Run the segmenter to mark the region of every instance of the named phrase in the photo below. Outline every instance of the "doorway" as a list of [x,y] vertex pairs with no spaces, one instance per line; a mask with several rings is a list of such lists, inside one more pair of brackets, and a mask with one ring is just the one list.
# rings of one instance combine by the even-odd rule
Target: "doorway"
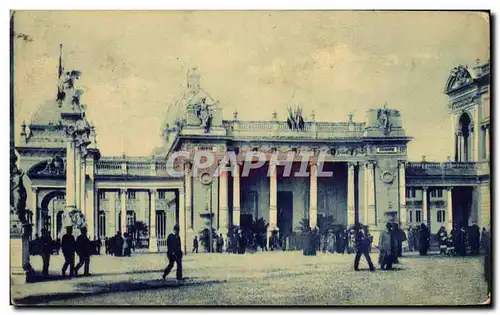
[[280,233],[280,237],[286,237],[290,235],[293,231],[293,192],[289,191],[279,191],[277,194],[277,209],[278,207],[277,223]]

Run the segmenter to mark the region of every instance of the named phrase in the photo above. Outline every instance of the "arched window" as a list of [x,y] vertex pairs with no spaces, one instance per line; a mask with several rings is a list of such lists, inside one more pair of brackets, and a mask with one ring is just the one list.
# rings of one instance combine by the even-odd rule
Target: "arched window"
[[471,134],[473,130],[472,125],[471,119],[467,113],[463,113],[460,117],[459,121],[459,125],[456,145],[456,149],[457,161],[462,162],[468,162],[471,158],[472,138]]

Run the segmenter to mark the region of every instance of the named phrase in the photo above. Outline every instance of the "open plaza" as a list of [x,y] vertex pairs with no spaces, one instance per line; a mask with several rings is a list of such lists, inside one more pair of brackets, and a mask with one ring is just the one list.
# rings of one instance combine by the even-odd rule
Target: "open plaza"
[[[174,276],[161,281],[161,274],[167,262],[165,254],[136,254],[131,257],[93,256],[91,262],[92,276],[62,279],[60,275],[60,269],[64,261],[62,255],[52,257],[49,280],[27,285],[14,282],[12,286],[12,299],[16,304],[67,305],[204,305],[375,305],[477,305],[487,298],[487,288],[483,273],[483,257],[444,257],[436,254],[422,257],[415,253],[406,253],[395,271],[381,271],[369,272],[366,262],[362,260],[359,273],[353,270],[353,255],[331,254],[319,254],[315,256],[304,256],[298,251],[287,252],[276,251],[239,255],[202,253],[185,255],[183,266],[186,279],[182,285],[177,284]],[[32,259],[36,269],[41,269],[41,258],[35,255]],[[372,253],[372,258],[376,259],[379,253]],[[17,276],[18,281],[22,281],[22,276]]]

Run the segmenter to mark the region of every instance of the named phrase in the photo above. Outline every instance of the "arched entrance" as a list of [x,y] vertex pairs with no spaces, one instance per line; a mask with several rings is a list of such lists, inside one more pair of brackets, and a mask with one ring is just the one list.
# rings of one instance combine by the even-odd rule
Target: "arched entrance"
[[472,139],[473,139],[472,135],[473,127],[472,121],[468,113],[463,113],[460,117],[458,124],[458,129],[456,145],[456,156],[455,160],[461,162],[467,162],[471,160]]
[[62,215],[64,211],[65,205],[65,192],[61,190],[56,190],[58,191],[53,191],[44,196],[41,202],[41,227],[47,229],[50,233],[53,239],[61,237],[62,229]]

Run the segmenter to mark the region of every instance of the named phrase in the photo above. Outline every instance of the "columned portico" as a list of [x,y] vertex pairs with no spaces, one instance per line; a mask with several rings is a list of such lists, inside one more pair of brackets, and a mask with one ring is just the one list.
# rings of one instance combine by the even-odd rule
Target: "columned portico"
[[269,203],[269,219],[268,236],[270,236],[270,232],[277,229],[277,171],[275,163],[269,163],[270,186],[269,192],[270,196]]
[[426,224],[426,226],[430,229],[428,217],[428,199],[427,195],[428,187],[424,187],[426,186],[422,187],[422,194],[423,198],[422,199],[422,208],[423,218],[422,222]]
[[120,230],[122,234],[126,232],[127,230],[127,215],[126,217],[127,209],[127,189],[122,189],[120,190],[121,196],[120,200],[121,202],[121,210],[120,217],[121,219]]
[[76,174],[74,175],[75,177],[76,184],[75,188],[76,192],[76,208],[83,212],[84,214],[84,209],[82,209],[82,203],[81,205],[82,195],[81,183],[82,175],[82,158],[81,154],[80,149],[81,148],[77,147],[75,168]]
[[447,211],[446,215],[447,219],[447,227],[446,225],[447,231],[451,231],[453,227],[453,216],[452,197],[452,187],[448,187],[446,188],[447,202]]
[[376,218],[375,199],[374,176],[374,162],[371,161],[365,164],[365,212],[366,224],[372,226],[376,224]]
[[149,242],[149,248],[150,252],[157,252],[158,250],[157,244],[156,227],[156,205],[157,193],[157,189],[150,189],[149,192],[149,199],[150,203],[149,208],[149,219],[150,223],[149,234],[150,235]]
[[191,231],[193,230],[192,211],[192,168],[191,164],[187,162],[185,165],[185,186],[186,218],[186,226],[187,230]]
[[228,228],[228,172],[223,169],[226,165],[220,165],[221,168],[219,176],[219,229],[219,233],[226,235]]
[[317,224],[317,198],[318,194],[317,183],[317,166],[316,162],[311,162],[310,165],[310,194],[309,201],[310,199],[309,212],[309,220],[311,229],[312,229],[316,228]]
[[233,166],[233,213],[232,218],[233,222],[233,226],[240,226],[240,217],[241,212],[240,193],[241,195],[240,186],[240,171],[239,164],[235,163]]
[[354,180],[355,172],[355,167],[354,163],[349,162],[348,165],[348,180],[347,185],[348,183],[347,190],[347,226],[349,226],[355,224],[355,184]]
[[405,229],[408,223],[407,218],[406,194],[406,190],[405,169],[405,163],[400,161],[399,166],[399,197],[400,203],[399,212],[399,216],[400,228]]

